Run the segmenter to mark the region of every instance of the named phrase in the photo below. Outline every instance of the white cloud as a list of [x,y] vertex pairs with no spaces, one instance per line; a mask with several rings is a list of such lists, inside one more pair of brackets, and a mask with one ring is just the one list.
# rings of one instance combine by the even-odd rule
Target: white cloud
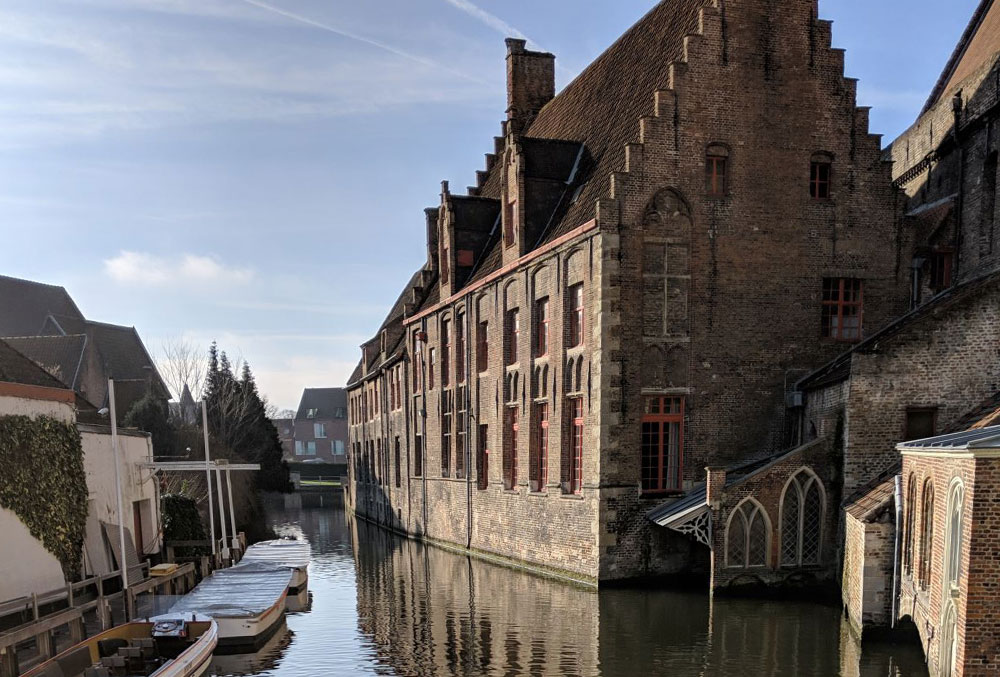
[[150,286],[176,285],[183,286],[208,283],[235,285],[247,284],[253,277],[253,270],[227,266],[212,257],[186,254],[174,259],[156,256],[146,253],[130,251],[123,251],[118,255],[104,261],[105,272],[117,282]]

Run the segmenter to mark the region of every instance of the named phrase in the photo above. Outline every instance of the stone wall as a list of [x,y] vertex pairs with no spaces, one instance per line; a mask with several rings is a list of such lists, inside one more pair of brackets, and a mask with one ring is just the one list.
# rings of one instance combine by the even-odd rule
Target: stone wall
[[845,512],[845,528],[844,559],[842,577],[842,592],[846,613],[853,629],[861,637],[865,628],[878,627],[888,627],[891,621],[893,568],[895,545],[895,529],[892,520],[894,514],[888,514],[876,521],[865,521]]

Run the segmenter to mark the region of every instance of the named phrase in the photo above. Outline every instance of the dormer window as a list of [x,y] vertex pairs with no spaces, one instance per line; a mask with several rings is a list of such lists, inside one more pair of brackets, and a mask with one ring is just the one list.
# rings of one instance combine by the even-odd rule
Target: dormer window
[[318,409],[308,409],[307,414],[307,418],[309,419],[313,419],[317,417],[318,413]]

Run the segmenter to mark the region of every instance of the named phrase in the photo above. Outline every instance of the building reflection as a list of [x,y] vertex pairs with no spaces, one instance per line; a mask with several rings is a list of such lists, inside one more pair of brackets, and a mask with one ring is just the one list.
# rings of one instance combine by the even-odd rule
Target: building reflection
[[398,538],[363,522],[351,523],[357,582],[358,623],[385,672],[403,675],[633,675],[637,674],[782,676],[926,676],[919,652],[907,647],[860,648],[842,624],[839,609],[811,604],[718,598],[713,602],[705,594],[645,589],[613,589],[596,592]]

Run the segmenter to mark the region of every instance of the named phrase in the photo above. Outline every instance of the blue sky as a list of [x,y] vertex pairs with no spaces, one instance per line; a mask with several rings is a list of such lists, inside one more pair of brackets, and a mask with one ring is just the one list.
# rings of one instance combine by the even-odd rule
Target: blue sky
[[[358,356],[358,344],[373,331],[424,253],[423,207],[435,205],[442,178],[459,187],[470,185],[490,149],[505,107],[503,36],[520,35],[556,55],[560,88],[654,4],[653,0],[360,0],[4,0],[0,8],[0,273],[66,286],[88,318],[136,326],[153,352],[172,337],[204,345],[213,340],[249,360],[265,393],[280,407],[295,407],[301,388],[343,384]],[[860,79],[859,103],[872,106],[872,129],[890,140],[912,122],[979,0],[930,0],[823,0],[820,16],[834,20],[834,45],[847,49],[847,74]]]

